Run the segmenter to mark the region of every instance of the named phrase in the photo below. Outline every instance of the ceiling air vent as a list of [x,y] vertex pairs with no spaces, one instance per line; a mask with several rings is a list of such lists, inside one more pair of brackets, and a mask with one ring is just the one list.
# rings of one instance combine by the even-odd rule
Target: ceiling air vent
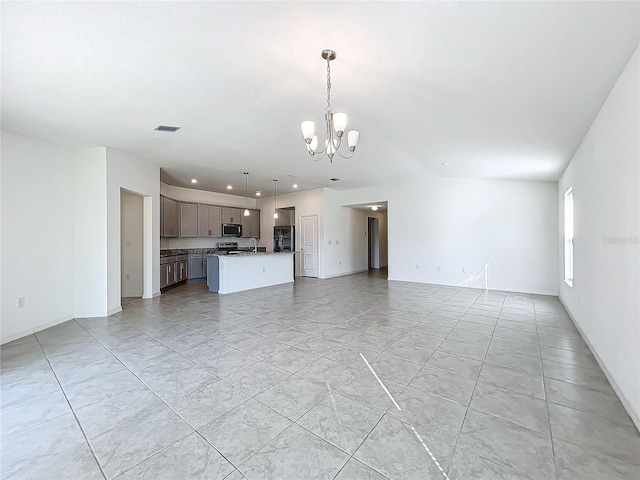
[[339,178],[334,178],[336,177],[332,178],[331,177],[330,181],[336,182],[340,180]]
[[182,127],[171,126],[163,125],[159,125],[154,129],[155,131],[166,132],[170,132],[172,133],[177,131]]

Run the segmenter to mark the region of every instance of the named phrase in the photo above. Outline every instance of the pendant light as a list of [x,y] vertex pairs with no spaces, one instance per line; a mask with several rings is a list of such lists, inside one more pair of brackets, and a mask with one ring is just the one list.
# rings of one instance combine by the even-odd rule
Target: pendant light
[[243,215],[246,217],[250,216],[250,212],[248,208],[248,177],[249,173],[247,172],[243,172],[245,177],[245,207]]
[[277,179],[274,179],[275,192],[274,203],[274,212],[273,217],[274,219],[278,219],[279,216],[277,210]]

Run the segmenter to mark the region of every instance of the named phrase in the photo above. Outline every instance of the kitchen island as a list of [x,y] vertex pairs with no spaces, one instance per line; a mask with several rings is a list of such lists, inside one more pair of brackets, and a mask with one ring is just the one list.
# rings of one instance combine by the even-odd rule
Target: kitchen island
[[207,272],[207,284],[210,291],[225,294],[269,286],[293,282],[293,253],[289,252],[279,253],[243,253],[232,255],[208,255]]

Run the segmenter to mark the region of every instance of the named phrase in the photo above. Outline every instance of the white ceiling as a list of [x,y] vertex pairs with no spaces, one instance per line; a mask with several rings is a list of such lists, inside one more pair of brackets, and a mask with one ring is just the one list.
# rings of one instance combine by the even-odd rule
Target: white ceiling
[[[5,130],[75,147],[112,146],[152,159],[163,168],[163,180],[188,187],[195,176],[200,189],[223,192],[229,182],[244,192],[243,171],[250,171],[250,191],[261,190],[270,195],[274,178],[279,178],[279,192],[286,193],[295,181],[301,190],[321,186],[346,189],[403,180],[428,173],[449,176],[557,180],[639,41],[639,2],[233,2],[2,2],[2,126]],[[325,104],[325,65],[319,53],[325,48],[334,48],[338,56],[332,64],[332,102],[335,110],[348,112],[350,126],[361,131],[360,144],[352,160],[310,161],[298,125],[303,118],[322,122]],[[158,124],[182,126],[177,134],[154,132]]]

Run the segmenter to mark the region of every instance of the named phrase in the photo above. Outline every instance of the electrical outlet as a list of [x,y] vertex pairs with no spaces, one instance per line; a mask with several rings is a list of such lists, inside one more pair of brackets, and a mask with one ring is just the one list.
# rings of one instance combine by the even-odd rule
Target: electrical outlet
[[18,309],[25,308],[25,297],[18,297],[17,300],[17,307]]
[[416,270],[419,270],[420,266],[419,268],[419,264],[416,264]]
[[462,268],[462,273],[466,273],[466,268]]
[[330,240],[328,240],[328,245],[332,245],[332,241]]
[[339,244],[339,240],[337,240],[335,242],[337,246]]
[[264,273],[266,272],[266,268],[264,266],[262,269],[263,274]]
[[126,280],[130,280],[130,275],[128,274],[126,274],[125,277]]
[[340,266],[342,263],[340,259],[339,264]]
[[438,266],[438,271],[443,271],[443,267],[442,266]]

